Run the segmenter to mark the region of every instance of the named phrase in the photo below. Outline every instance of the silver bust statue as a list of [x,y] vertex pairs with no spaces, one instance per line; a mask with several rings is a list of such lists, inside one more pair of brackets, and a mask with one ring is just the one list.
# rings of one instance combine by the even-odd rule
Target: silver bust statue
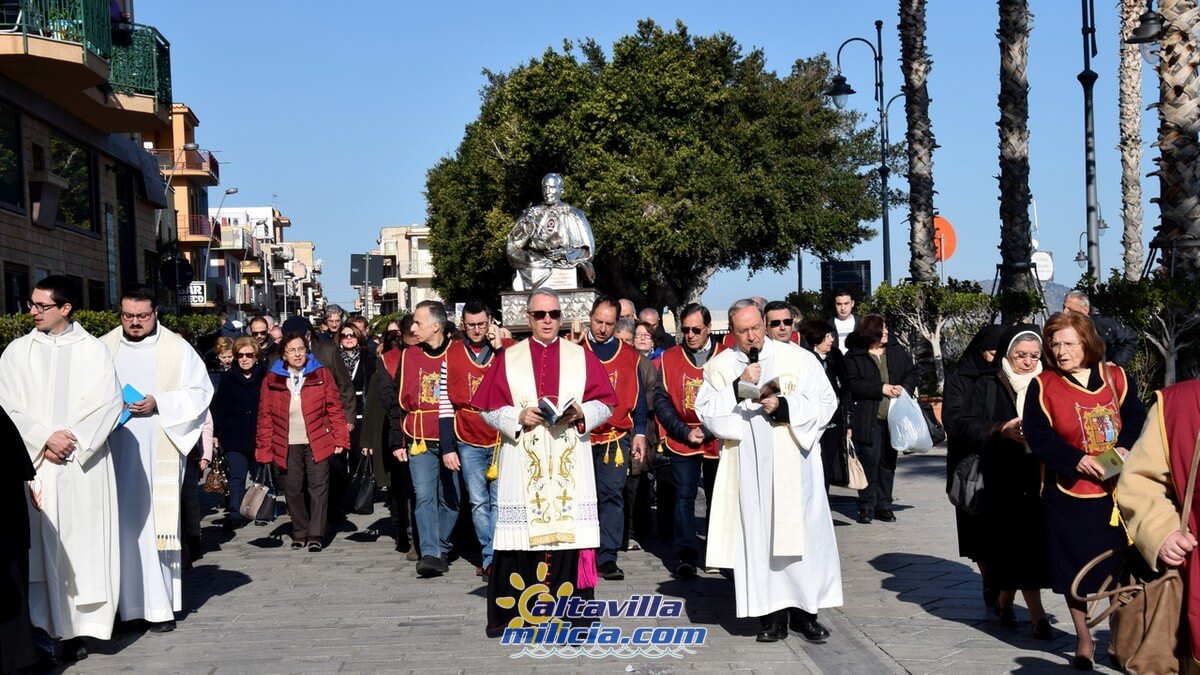
[[552,269],[569,269],[582,268],[589,282],[594,281],[593,257],[595,249],[594,239],[588,220],[580,210],[561,200],[563,185],[561,174],[549,173],[541,181],[544,203],[524,210],[508,234],[506,250],[509,262],[517,272],[513,285],[514,291],[531,290],[543,285],[550,276]]

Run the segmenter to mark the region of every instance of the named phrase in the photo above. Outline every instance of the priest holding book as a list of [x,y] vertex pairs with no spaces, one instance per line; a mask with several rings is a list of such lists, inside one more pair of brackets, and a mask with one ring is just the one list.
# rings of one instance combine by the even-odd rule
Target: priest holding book
[[[498,353],[471,403],[483,412],[485,421],[502,433],[502,445],[498,453],[497,523],[494,535],[493,569],[489,579],[487,636],[499,637],[507,626],[521,624],[517,603],[524,589],[543,582],[555,593],[566,582],[578,590],[581,552],[586,549],[584,571],[595,575],[591,551],[600,545],[595,482],[589,433],[609,418],[617,397],[599,360],[582,347],[559,337],[561,310],[557,293],[546,288],[532,291],[526,309],[532,336]],[[551,424],[539,406],[545,398],[561,416]]]
[[737,348],[718,353],[704,366],[704,379],[694,405],[701,423],[722,443],[707,542],[707,565],[734,569],[737,617],[758,616],[764,625],[757,641],[771,642],[786,638],[789,626],[810,642],[823,643],[830,633],[817,621],[817,610],[842,605],[840,564],[825,487],[819,440],[837,408],[837,398],[816,357],[795,344],[766,340],[763,310],[751,298],[734,302],[728,314]]

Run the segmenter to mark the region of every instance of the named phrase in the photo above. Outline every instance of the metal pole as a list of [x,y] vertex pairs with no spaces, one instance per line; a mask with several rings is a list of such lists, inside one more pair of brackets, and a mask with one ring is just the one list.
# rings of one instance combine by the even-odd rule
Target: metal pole
[[888,142],[886,100],[884,96],[884,88],[882,50],[882,20],[875,20],[877,35],[875,61],[875,94],[879,107],[880,129],[880,162],[879,173],[881,181],[881,214],[883,257],[883,275],[885,283],[891,284],[891,264],[889,212],[888,178],[890,171],[888,167]]
[[1085,163],[1086,199],[1086,229],[1088,273],[1096,283],[1100,277],[1099,226],[1095,146],[1093,91],[1098,75],[1091,68],[1091,58],[1096,54],[1095,31],[1094,0],[1081,0],[1083,23],[1082,27],[1084,67],[1077,77],[1083,87],[1084,99]]
[[803,266],[802,248],[798,248],[797,253],[797,279],[798,287],[797,285],[798,294],[802,294],[804,290],[802,264]]

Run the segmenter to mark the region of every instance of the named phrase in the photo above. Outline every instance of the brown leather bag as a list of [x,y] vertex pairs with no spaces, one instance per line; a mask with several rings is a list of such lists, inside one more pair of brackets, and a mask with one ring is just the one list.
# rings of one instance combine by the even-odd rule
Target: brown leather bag
[[203,488],[206,493],[227,496],[230,492],[226,464],[222,451],[216,450],[208,472],[204,479]]
[[[1137,549],[1131,546],[1122,549],[1106,551],[1084,566],[1074,579],[1071,588],[1071,596],[1077,601],[1088,603],[1087,625],[1091,629],[1108,617],[1110,630],[1109,658],[1113,666],[1133,674],[1171,675],[1181,672],[1180,654],[1188,650],[1181,645],[1181,627],[1184,597],[1184,584],[1178,569],[1170,568],[1157,577],[1150,575]],[[1080,597],[1078,587],[1090,571],[1110,557],[1118,561],[1111,575],[1106,578],[1096,594]],[[1191,464],[1180,520],[1180,532],[1188,533],[1188,515],[1191,510],[1200,457],[1200,439],[1198,437]],[[1105,598],[1111,599],[1107,609],[1093,617],[1098,601]],[[1117,582],[1126,584],[1112,589]]]

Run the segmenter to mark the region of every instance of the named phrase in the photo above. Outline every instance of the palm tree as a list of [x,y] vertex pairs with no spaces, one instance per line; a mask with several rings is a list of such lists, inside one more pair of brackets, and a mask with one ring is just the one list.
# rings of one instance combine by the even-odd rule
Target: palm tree
[[1138,45],[1124,42],[1139,24],[1140,15],[1145,11],[1145,0],[1125,0],[1121,5],[1121,31],[1119,77],[1119,145],[1122,167],[1122,213],[1124,228],[1122,241],[1123,247],[1124,276],[1127,281],[1137,281],[1142,277],[1143,259],[1142,231],[1143,227],[1142,190],[1140,179],[1140,168],[1142,155],[1141,120],[1142,97],[1141,93],[1142,61]]
[[1194,58],[1195,44],[1191,37],[1200,29],[1200,11],[1195,0],[1162,0],[1159,10],[1164,24],[1158,69],[1160,78],[1159,126],[1158,143],[1161,153],[1156,173],[1160,180],[1160,196],[1161,222],[1157,228],[1159,238],[1166,240],[1168,268],[1196,277],[1200,275],[1200,212],[1200,148],[1196,138],[1196,128],[1200,120],[1200,78]]
[[1001,254],[1000,291],[1029,291],[1035,288],[1030,268],[1032,249],[1030,216],[1028,101],[1029,84],[1026,75],[1028,64],[1028,46],[1033,20],[1026,0],[999,0],[999,27],[997,32],[1000,48],[999,135]]
[[933,233],[934,210],[933,205],[934,186],[932,170],[933,164],[933,150],[937,147],[931,127],[927,81],[932,64],[925,46],[926,20],[926,0],[901,0],[899,32],[901,48],[901,66],[905,81],[903,89],[907,122],[907,145],[910,216],[910,273],[915,282],[933,282],[938,278]]

